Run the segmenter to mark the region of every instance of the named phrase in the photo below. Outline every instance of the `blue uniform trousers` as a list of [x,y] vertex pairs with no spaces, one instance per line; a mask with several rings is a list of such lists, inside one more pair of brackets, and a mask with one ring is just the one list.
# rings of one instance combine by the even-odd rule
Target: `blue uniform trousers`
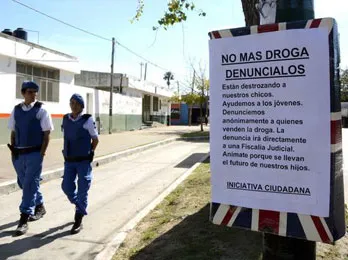
[[22,190],[22,200],[19,208],[21,213],[29,214],[34,216],[35,206],[43,203],[43,197],[40,191],[40,184],[43,158],[40,152],[31,152],[31,153],[19,155],[15,160],[13,157],[12,161],[17,175],[17,182],[19,186]]
[[[91,164],[88,160],[80,162],[64,162],[64,173],[62,185],[62,189],[67,196],[70,202],[76,205],[76,212],[87,216],[87,211],[86,211],[88,203],[88,191],[90,187],[92,178],[92,169]],[[76,180],[77,182],[77,188],[76,185]]]

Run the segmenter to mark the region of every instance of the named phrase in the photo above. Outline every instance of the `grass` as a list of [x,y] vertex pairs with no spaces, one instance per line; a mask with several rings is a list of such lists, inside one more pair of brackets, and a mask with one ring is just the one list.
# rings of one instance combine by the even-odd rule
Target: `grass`
[[[208,160],[202,164],[181,184],[170,194],[131,231],[114,256],[113,260],[127,259],[134,260],[155,260],[178,259],[189,260],[193,259],[212,260],[219,259],[250,260],[258,260],[262,258],[262,234],[255,232],[239,229],[235,229],[214,225],[209,220],[210,182],[210,165]],[[343,259],[348,260],[348,240],[346,237],[337,242],[335,246],[317,243],[317,259],[330,260]]]
[[195,132],[185,133],[180,136],[184,138],[197,137],[209,137],[209,131],[197,131]]
[[213,225],[209,220],[210,182],[210,166],[207,161],[198,167],[190,176],[169,195],[150,213],[142,220],[134,230],[130,232],[126,239],[112,259],[114,260],[125,259],[139,260],[154,259],[251,259],[260,259],[261,251],[262,235],[259,233]]

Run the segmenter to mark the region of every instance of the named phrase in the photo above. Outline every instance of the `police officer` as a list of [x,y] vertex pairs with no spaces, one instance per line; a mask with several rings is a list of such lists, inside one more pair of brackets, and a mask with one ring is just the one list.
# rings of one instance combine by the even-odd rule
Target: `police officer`
[[[88,193],[91,184],[92,176],[92,171],[91,162],[93,161],[94,153],[99,141],[97,132],[94,121],[90,114],[83,114],[82,112],[84,108],[84,101],[81,95],[77,94],[73,94],[70,100],[71,113],[64,115],[63,120],[62,129],[64,133],[64,146],[63,155],[65,160],[64,167],[64,173],[62,185],[62,189],[67,196],[71,203],[75,204],[76,208],[75,215],[75,221],[71,230],[71,234],[79,233],[82,228],[82,218],[87,215]],[[77,189],[76,186],[76,175],[77,177]]]
[[22,190],[22,200],[19,208],[21,213],[19,223],[15,233],[17,235],[21,235],[27,232],[28,228],[28,220],[39,220],[46,212],[43,202],[43,197],[40,191],[40,181],[42,169],[42,164],[49,141],[50,132],[54,129],[50,115],[43,106],[43,104],[35,99],[39,90],[39,86],[34,81],[24,81],[21,87],[21,92],[25,101],[15,106],[11,114],[8,126],[11,131],[11,144],[7,144],[12,153],[12,160],[17,176],[17,181],[19,186]]

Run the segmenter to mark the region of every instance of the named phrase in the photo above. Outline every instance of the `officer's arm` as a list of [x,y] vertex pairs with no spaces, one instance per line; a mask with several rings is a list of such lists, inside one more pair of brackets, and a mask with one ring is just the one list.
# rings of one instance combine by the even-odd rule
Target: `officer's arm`
[[49,139],[50,131],[44,131],[43,134],[44,132],[43,142],[41,147],[41,151],[40,152],[42,156],[45,156],[46,150],[48,146],[50,138]]
[[52,119],[50,115],[47,111],[47,110],[41,107],[37,115],[37,117],[40,121],[40,124],[44,135],[43,137],[43,141],[40,152],[42,156],[45,156],[46,150],[48,146],[50,138],[49,139],[50,133],[50,132],[54,130],[54,125],[53,127]]
[[10,139],[10,143],[13,147],[15,143],[15,122],[14,113],[15,109],[13,109],[10,116],[8,124],[8,128],[9,128],[11,132]]
[[92,138],[91,148],[93,152],[94,151],[95,151],[96,148],[99,142],[99,141],[98,137],[96,137]]
[[10,141],[12,146],[14,146],[15,142],[15,131],[11,131]]
[[87,121],[84,126],[84,127],[89,133],[91,137],[92,141],[91,146],[91,150],[94,152],[99,142],[98,135],[98,133],[96,129],[95,123],[92,117],[89,117]]

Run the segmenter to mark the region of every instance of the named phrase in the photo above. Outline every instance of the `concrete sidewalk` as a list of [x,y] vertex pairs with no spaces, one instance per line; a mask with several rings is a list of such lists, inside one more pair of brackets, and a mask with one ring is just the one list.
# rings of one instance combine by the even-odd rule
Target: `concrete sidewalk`
[[[165,126],[163,127],[157,127],[140,130],[115,133],[111,135],[99,135],[100,142],[96,151],[95,157],[95,161],[98,161],[98,158],[119,152],[125,151],[137,147],[144,146],[149,144],[166,140],[169,142],[176,138],[179,138],[181,134],[186,133],[200,131],[200,126]],[[6,145],[0,145],[0,194],[11,192],[15,187],[16,174],[12,165],[10,152]],[[44,160],[43,173],[51,173],[56,171],[57,173],[63,168],[63,159],[62,155],[63,143],[63,139],[52,139],[47,150]],[[3,186],[7,186],[12,183],[12,188],[8,189]],[[210,127],[204,126],[205,132]],[[112,157],[111,161],[117,157]]]

